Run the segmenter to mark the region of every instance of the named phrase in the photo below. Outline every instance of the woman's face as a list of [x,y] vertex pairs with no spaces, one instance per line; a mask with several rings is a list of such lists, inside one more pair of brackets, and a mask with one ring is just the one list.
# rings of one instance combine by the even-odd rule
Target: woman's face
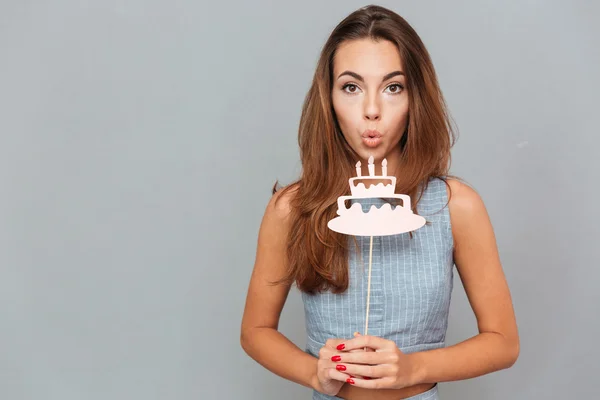
[[[363,160],[367,160],[372,154],[378,164],[382,158],[386,158],[390,167],[397,167],[400,151],[399,143],[407,124],[409,106],[400,56],[398,50],[394,44],[386,40],[376,42],[371,39],[362,39],[342,42],[337,49],[333,65],[333,81],[332,98],[334,111],[345,139]],[[363,167],[366,167],[366,162],[362,161]]]

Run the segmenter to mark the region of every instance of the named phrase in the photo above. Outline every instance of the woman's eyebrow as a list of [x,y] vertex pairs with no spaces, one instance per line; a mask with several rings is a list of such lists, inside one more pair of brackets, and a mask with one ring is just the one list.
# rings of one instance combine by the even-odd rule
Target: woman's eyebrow
[[[354,72],[348,70],[343,72],[339,75],[337,79],[345,75],[347,75],[351,76],[360,81],[364,83],[364,78],[360,75]],[[401,71],[397,70],[390,73],[389,73],[383,77],[382,82],[383,82],[397,75],[403,75],[404,77],[404,73]]]

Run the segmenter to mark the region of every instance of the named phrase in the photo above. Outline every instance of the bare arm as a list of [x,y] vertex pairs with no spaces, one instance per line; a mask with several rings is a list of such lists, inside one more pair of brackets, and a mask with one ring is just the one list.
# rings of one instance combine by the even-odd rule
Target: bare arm
[[477,319],[479,334],[469,339],[449,347],[416,353],[412,355],[418,368],[416,375],[417,381],[429,383],[467,379],[512,366],[518,357],[519,351],[519,340],[517,326],[509,290],[499,258],[494,232],[485,207],[479,195],[471,188],[457,181],[449,180],[452,190],[452,198],[449,205],[450,209],[453,235],[455,244],[454,255],[455,263],[471,306]]
[[281,196],[280,192],[275,193],[267,206],[259,231],[255,263],[248,290],[241,328],[241,346],[247,354],[260,364],[272,372],[284,378],[310,388],[316,388],[317,359],[303,351],[278,331],[280,315],[290,290],[290,285],[273,286],[268,283],[277,280],[284,276],[287,261],[286,256],[286,242],[289,226],[289,196],[293,194],[293,190],[282,196],[275,207],[275,199]]

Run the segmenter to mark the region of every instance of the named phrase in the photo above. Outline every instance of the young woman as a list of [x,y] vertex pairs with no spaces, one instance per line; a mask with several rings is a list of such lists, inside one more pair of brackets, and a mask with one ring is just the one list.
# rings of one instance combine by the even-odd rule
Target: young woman
[[[301,115],[299,138],[302,172],[299,180],[274,193],[267,207],[260,227],[255,264],[249,287],[241,330],[241,346],[252,358],[277,375],[313,389],[313,399],[439,399],[437,382],[468,379],[512,366],[519,355],[519,340],[511,298],[499,258],[494,233],[485,207],[478,193],[459,179],[449,176],[450,153],[455,137],[430,57],[418,35],[402,17],[384,8],[371,5],[353,12],[335,28],[323,49]],[[336,216],[338,197],[348,193],[348,179],[356,175],[355,162],[362,159],[363,176],[368,175],[366,160],[373,155],[377,166],[386,158],[388,174],[397,176],[396,193],[410,194],[413,212],[425,217],[428,223],[417,231],[373,238],[369,330],[364,336],[367,287],[363,255],[369,252],[369,237],[341,235],[327,228],[327,222]],[[455,264],[475,315],[479,334],[447,348],[445,339]],[[304,352],[278,331],[279,316],[293,283],[300,289],[305,306],[307,346]],[[379,207],[385,200],[373,200]]]

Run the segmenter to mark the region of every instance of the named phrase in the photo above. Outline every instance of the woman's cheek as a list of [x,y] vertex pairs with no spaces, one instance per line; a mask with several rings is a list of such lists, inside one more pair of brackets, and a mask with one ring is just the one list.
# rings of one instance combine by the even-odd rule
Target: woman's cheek
[[337,112],[336,112],[338,116],[338,120],[344,125],[348,125],[348,124],[352,123],[352,118],[354,117],[352,116],[356,114],[355,108],[350,105],[346,104],[341,104],[343,105],[338,106]]

